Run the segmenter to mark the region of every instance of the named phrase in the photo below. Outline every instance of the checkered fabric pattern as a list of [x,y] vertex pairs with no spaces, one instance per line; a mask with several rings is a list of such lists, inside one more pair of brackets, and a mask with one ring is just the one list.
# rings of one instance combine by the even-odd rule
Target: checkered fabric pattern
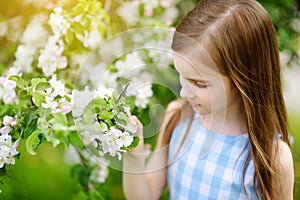
[[174,130],[171,139],[169,149],[169,165],[167,174],[168,184],[170,192],[170,199],[173,200],[211,200],[215,199],[222,200],[257,199],[256,195],[254,191],[253,182],[254,168],[252,160],[246,171],[244,182],[246,190],[244,190],[242,182],[243,167],[248,153],[250,149],[248,142],[248,134],[236,136],[217,134],[206,129],[201,124],[197,113],[194,118],[188,135],[179,153],[178,148],[181,143],[184,131],[188,124],[188,120],[181,122]]

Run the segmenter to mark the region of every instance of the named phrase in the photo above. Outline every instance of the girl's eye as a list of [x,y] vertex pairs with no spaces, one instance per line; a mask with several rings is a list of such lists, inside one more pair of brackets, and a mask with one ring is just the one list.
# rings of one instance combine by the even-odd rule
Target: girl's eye
[[191,81],[193,85],[194,85],[199,88],[207,88],[207,85],[203,83],[195,81]]

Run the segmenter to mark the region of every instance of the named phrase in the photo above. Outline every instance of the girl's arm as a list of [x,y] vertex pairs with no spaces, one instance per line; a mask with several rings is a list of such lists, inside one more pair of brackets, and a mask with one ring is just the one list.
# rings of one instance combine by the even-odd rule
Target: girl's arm
[[123,188],[125,195],[126,199],[133,200],[143,199],[148,200],[146,199],[151,199],[152,196],[149,183],[145,174],[145,160],[146,158],[144,154],[143,128],[143,127],[139,120],[134,116],[130,117],[137,123],[138,127],[136,134],[140,139],[137,147],[133,149],[129,152],[123,155]]
[[166,126],[171,124],[171,127],[175,127],[177,123],[173,121],[172,123],[170,119],[174,119],[174,110],[180,110],[180,103],[177,101],[172,101],[168,106],[166,110],[165,115],[162,126],[161,132],[159,136],[158,142],[155,149],[146,165],[145,162],[147,155],[145,152],[143,137],[143,127],[139,120],[135,117],[132,118],[137,124],[139,128],[136,135],[140,137],[139,145],[130,152],[124,154],[123,167],[123,188],[126,198],[130,200],[151,199],[159,199],[164,189],[166,184],[167,162],[168,148],[167,141],[164,141],[166,137],[170,138],[170,135],[166,134]]
[[286,143],[280,139],[278,141],[278,152],[275,156],[275,162],[278,167],[277,170],[279,177],[279,182],[281,190],[280,192],[276,191],[274,191],[279,193],[275,195],[278,196],[278,199],[292,200],[293,199],[294,179],[294,174],[293,161],[292,154],[290,149]]

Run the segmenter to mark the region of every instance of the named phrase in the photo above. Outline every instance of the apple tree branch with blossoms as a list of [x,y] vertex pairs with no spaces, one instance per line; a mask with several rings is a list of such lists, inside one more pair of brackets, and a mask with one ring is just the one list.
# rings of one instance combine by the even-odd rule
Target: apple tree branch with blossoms
[[[123,153],[136,146],[139,139],[134,134],[137,127],[128,117],[132,114],[146,113],[150,104],[155,103],[155,91],[158,85],[157,74],[171,65],[171,55],[168,51],[173,30],[172,26],[179,16],[181,2],[177,0],[151,1],[127,1],[123,2],[115,1],[79,0],[74,3],[64,5],[64,1],[44,4],[46,10],[30,15],[26,22],[22,21],[22,16],[0,22],[0,39],[5,40],[15,48],[11,53],[14,58],[12,62],[1,58],[1,62],[10,67],[1,68],[0,87],[0,174],[6,176],[6,165],[13,165],[17,162],[16,158],[22,158],[22,152],[19,152],[18,146],[21,140],[25,141],[27,152],[32,155],[37,155],[36,150],[42,143],[49,142],[54,148],[60,144],[64,145],[67,152],[78,158],[70,173],[80,181],[79,194],[92,199],[105,199],[105,193],[101,193],[101,188],[109,175],[109,168],[112,162],[120,162]],[[11,32],[15,30],[17,22],[25,27],[20,31]],[[134,29],[141,27],[150,27],[144,30]],[[154,64],[159,62],[158,68]]]

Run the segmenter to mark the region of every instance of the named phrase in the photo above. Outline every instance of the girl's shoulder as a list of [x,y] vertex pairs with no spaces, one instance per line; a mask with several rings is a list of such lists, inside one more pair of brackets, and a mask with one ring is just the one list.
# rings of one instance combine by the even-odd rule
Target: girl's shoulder
[[293,159],[292,155],[291,150],[287,143],[282,140],[283,139],[278,139],[276,143],[276,147],[275,149],[274,156],[276,168],[276,170],[279,176],[279,182],[281,186],[282,190],[278,195],[282,195],[282,198],[279,199],[293,199],[293,195],[294,175]]

